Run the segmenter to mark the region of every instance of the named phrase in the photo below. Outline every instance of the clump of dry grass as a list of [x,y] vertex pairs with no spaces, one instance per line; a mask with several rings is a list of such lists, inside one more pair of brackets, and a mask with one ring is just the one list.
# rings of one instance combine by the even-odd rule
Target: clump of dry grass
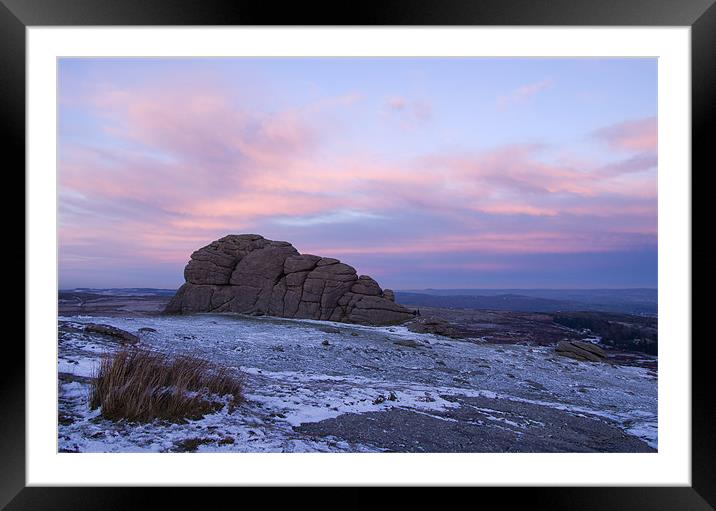
[[242,380],[223,367],[217,367],[205,360],[191,356],[172,357],[143,349],[127,348],[103,358],[93,378],[89,404],[91,409],[101,408],[102,417],[114,420],[124,419],[143,422],[159,419],[178,421],[188,418],[200,418],[206,414],[219,409],[227,402],[231,409],[242,401]]

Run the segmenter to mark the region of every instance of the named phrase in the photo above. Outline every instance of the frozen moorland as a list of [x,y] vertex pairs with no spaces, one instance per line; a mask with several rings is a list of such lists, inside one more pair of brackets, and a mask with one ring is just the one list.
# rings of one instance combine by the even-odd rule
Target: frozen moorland
[[[468,339],[457,340],[410,332],[404,327],[372,327],[304,320],[292,320],[224,314],[200,314],[185,316],[104,317],[75,315],[59,317],[58,373],[58,450],[64,452],[184,452],[188,451],[289,452],[651,452],[657,448],[657,374],[647,368],[607,363],[580,362],[555,355],[553,347],[515,344],[496,345]],[[191,354],[239,371],[244,375],[246,401],[230,413],[228,406],[197,421],[141,423],[115,422],[102,418],[99,411],[88,409],[89,380],[102,354],[119,349],[120,345],[109,337],[83,331],[88,322],[114,326],[138,335],[142,347],[169,354]]]

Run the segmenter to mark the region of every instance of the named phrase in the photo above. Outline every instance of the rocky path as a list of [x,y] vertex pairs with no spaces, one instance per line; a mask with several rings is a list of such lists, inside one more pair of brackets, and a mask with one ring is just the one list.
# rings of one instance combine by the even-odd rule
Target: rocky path
[[373,445],[392,452],[653,452],[647,444],[595,416],[568,413],[548,406],[491,397],[441,396],[459,406],[429,413],[406,409],[396,408],[384,412],[352,413],[315,423],[302,424],[297,430],[319,437],[330,435],[350,442]]

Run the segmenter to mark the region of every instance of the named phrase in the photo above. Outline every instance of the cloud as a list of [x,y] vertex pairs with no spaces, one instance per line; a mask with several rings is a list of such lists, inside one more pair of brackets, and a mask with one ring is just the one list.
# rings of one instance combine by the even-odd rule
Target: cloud
[[247,159],[259,163],[269,163],[307,153],[314,149],[319,129],[316,124],[305,122],[304,112],[296,109],[269,113],[248,111],[233,102],[231,97],[221,89],[203,89],[195,90],[167,86],[138,91],[108,90],[99,92],[93,101],[101,116],[111,121],[106,124],[108,134],[172,156],[183,161],[226,169]]
[[546,231],[542,232],[482,232],[473,234],[445,235],[412,240],[408,242],[399,242],[376,244],[365,246],[325,246],[317,249],[317,253],[329,253],[339,255],[370,254],[385,254],[448,253],[471,252],[483,254],[539,254],[562,253],[594,253],[616,251],[630,248],[651,246],[655,244],[651,232],[593,232],[587,233]]
[[391,110],[397,112],[401,112],[405,110],[406,106],[406,100],[401,97],[392,97],[387,102],[387,107]]
[[336,210],[319,215],[308,216],[279,217],[272,221],[278,224],[292,226],[309,226],[331,224],[347,224],[369,220],[382,220],[387,217],[370,212],[350,210]]
[[553,87],[554,83],[552,79],[546,79],[539,81],[524,85],[504,95],[498,96],[497,103],[499,109],[503,110],[510,107],[526,103],[531,98],[540,92]]
[[658,161],[655,151],[641,152],[629,158],[605,165],[599,168],[598,172],[604,176],[617,176],[625,174],[635,173],[656,168]]
[[627,151],[656,151],[658,142],[658,126],[656,117],[649,117],[645,118],[626,121],[596,130],[593,134],[596,138],[604,142],[612,149]]
[[532,144],[513,144],[478,153],[433,154],[424,158],[423,165],[450,179],[453,184],[452,195],[456,198],[463,196],[473,200],[473,208],[480,209],[510,212],[521,208],[525,214],[552,215],[561,210],[558,205],[574,198],[597,200],[606,194],[629,196],[636,190],[643,190],[643,182],[655,182],[652,176],[645,176],[628,181],[615,181],[621,174],[652,168],[655,163],[651,158],[639,156],[607,165],[591,162],[582,163],[580,167],[546,161],[540,156],[545,147]]
[[[82,113],[95,121],[98,138],[60,138],[60,251],[63,271],[78,271],[86,267],[133,268],[146,262],[181,266],[194,249],[228,233],[257,232],[295,242],[300,249],[328,255],[404,257],[408,254],[424,254],[428,258],[450,253],[513,254],[599,252],[647,246],[656,240],[656,160],[632,120],[600,131],[596,138],[633,151],[617,161],[589,160],[563,163],[548,157],[550,147],[533,144],[512,144],[481,151],[444,149],[399,159],[363,148],[336,153],[330,150],[342,134],[330,117],[335,109],[348,108],[361,98],[357,93],[321,99],[301,107],[262,111],[246,99],[238,100],[229,89],[207,85],[156,84],[132,89],[99,88],[81,104]],[[386,112],[405,123],[425,122],[432,116],[428,104],[395,96],[386,103]],[[505,103],[514,105],[551,86],[550,80],[519,88]],[[424,265],[452,264],[441,260],[426,260]]]

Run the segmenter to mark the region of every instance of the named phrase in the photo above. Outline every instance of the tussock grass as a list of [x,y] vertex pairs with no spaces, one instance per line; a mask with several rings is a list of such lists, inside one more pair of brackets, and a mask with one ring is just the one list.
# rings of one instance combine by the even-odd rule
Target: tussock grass
[[163,354],[142,349],[126,348],[103,358],[92,380],[89,405],[92,410],[101,407],[101,415],[107,419],[146,422],[155,419],[178,421],[200,418],[206,414],[220,409],[226,403],[231,409],[242,401],[242,379],[223,367],[217,367],[205,360],[191,356],[170,357]]

